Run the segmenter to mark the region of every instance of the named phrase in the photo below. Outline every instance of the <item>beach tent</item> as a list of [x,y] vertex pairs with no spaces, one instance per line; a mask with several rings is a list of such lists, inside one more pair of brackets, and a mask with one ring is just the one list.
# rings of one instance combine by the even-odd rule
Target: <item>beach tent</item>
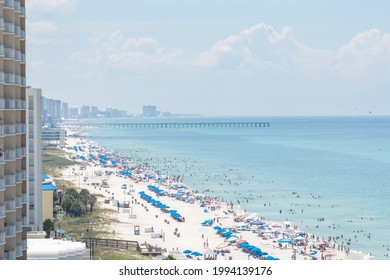
[[205,225],[211,225],[213,223],[213,219],[208,219],[204,221],[200,224]]

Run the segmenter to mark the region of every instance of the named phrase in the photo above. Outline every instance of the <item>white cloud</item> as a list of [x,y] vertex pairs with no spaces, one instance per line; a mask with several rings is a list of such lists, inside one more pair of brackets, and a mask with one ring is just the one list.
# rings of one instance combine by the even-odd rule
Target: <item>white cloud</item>
[[26,1],[26,3],[27,8],[28,12],[67,12],[72,11],[75,7],[78,1],[79,0],[30,0]]
[[348,44],[342,47],[338,52],[338,61],[337,66],[338,70],[343,77],[357,77],[368,74],[373,71],[386,71],[390,70],[390,34],[384,33],[377,29],[371,29],[371,30],[357,34],[350,40]]
[[194,63],[199,66],[206,67],[250,68],[253,69],[262,70],[288,71],[297,68],[308,73],[319,71],[329,66],[329,62],[333,60],[333,56],[330,51],[313,49],[295,39],[293,35],[293,29],[289,27],[283,28],[280,32],[276,30],[271,26],[262,23],[244,30],[236,35],[232,35],[225,39],[218,42],[207,51],[202,53],[196,57]]
[[370,75],[374,72],[389,70],[390,66],[390,34],[381,32],[375,29],[360,33],[353,37],[347,45],[343,46],[337,51],[312,48],[294,38],[292,28],[286,27],[279,31],[268,25],[261,23],[219,41],[208,50],[195,57],[194,64],[201,67],[210,68],[219,68],[265,70],[279,72],[301,72],[307,75],[315,75],[322,74],[353,78]]
[[149,37],[131,38],[127,38],[119,31],[117,31],[107,35],[96,35],[90,38],[91,43],[96,49],[95,58],[91,60],[107,65],[106,66],[117,69],[129,68],[127,69],[138,68],[144,68],[161,65],[172,65],[180,62],[180,58],[184,55],[182,49],[168,49],[161,46],[158,41]]

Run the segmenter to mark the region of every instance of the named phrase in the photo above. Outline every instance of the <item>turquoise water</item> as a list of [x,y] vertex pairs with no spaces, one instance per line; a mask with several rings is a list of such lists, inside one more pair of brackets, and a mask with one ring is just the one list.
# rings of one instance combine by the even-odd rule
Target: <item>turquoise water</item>
[[138,162],[148,162],[151,169],[160,171],[164,174],[180,175],[186,184],[201,191],[207,190],[212,196],[221,196],[248,211],[256,213],[270,220],[284,221],[288,220],[297,225],[303,230],[325,237],[332,236],[340,236],[340,242],[350,242],[351,250],[361,251],[365,254],[372,253],[376,259],[387,259],[390,231],[390,117],[272,117],[250,118],[167,118],[149,119],[136,118],[109,120],[89,120],[89,122],[168,122],[189,121],[193,122],[220,121],[270,121],[270,128],[190,128],[132,129],[116,128],[87,130],[92,139],[102,145],[129,157]]

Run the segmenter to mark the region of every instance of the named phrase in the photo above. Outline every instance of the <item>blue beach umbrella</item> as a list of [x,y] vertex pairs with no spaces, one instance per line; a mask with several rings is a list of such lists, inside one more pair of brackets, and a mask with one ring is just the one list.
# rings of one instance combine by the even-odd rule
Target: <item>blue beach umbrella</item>
[[193,252],[191,250],[187,249],[188,250],[184,250],[183,253],[186,254],[190,254]]
[[286,238],[282,238],[276,241],[279,243],[291,243],[292,241],[292,239]]

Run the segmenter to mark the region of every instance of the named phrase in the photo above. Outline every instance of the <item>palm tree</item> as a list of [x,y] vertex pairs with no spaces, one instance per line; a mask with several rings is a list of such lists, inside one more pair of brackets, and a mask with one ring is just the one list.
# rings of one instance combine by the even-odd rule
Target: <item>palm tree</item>
[[93,212],[93,208],[95,204],[97,201],[97,199],[95,195],[91,194],[89,197],[88,203],[90,204],[90,210],[91,214]]
[[87,212],[88,203],[90,199],[91,195],[89,191],[86,189],[82,189],[79,194],[79,197],[81,202],[84,206],[85,208],[85,212]]

